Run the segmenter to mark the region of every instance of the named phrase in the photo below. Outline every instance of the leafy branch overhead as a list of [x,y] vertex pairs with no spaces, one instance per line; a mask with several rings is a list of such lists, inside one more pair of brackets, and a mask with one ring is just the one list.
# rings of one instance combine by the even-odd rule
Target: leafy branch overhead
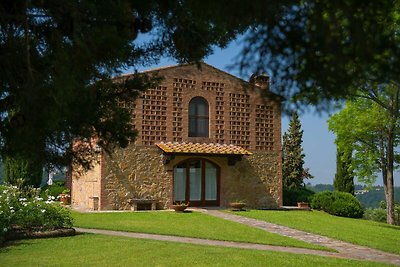
[[[96,145],[110,151],[114,145],[126,146],[130,139],[134,139],[135,132],[129,123],[130,119],[128,111],[121,107],[121,103],[133,101],[144,89],[157,86],[160,77],[148,77],[144,74],[138,74],[128,80],[112,80],[113,76],[120,74],[127,67],[136,68],[145,64],[155,63],[162,56],[166,54],[183,61],[196,61],[209,54],[213,44],[224,45],[236,35],[238,29],[228,31],[225,26],[211,26],[219,25],[210,14],[198,14],[191,19],[195,3],[152,1],[114,1],[96,2],[88,1],[4,1],[0,4],[0,152],[3,158],[17,158],[21,162],[36,160],[34,165],[66,165],[73,160],[86,168],[90,167],[92,160],[96,158],[94,146],[90,145],[76,150],[71,145],[76,139],[91,140],[96,136]],[[137,44],[136,39],[139,35],[152,31],[158,33],[157,37],[144,44]]]
[[[36,1],[1,1],[0,9],[0,157],[18,158],[21,162],[34,160],[43,165],[66,165],[74,158],[87,167],[91,164],[84,159],[88,152],[95,157],[93,146],[78,152],[72,149],[71,144],[76,138],[91,139],[96,136],[98,145],[107,149],[115,145],[123,146],[136,135],[129,125],[129,115],[118,103],[128,97],[135,98],[143,90],[153,85],[157,80],[141,76],[128,83],[112,84],[112,78],[128,68],[136,69],[144,65],[152,65],[165,55],[181,62],[196,62],[211,54],[216,46],[223,47],[240,35],[244,36],[244,48],[236,67],[249,72],[265,71],[270,73],[274,82],[271,88],[288,99],[307,104],[318,104],[322,107],[327,107],[327,101],[343,98],[354,93],[365,80],[381,83],[390,82],[399,83],[400,49],[398,39],[399,4],[395,1],[370,2],[304,1],[243,1],[239,0],[221,1],[136,1],[132,0],[110,1],[73,0],[69,1]],[[137,41],[141,34],[144,41]]]

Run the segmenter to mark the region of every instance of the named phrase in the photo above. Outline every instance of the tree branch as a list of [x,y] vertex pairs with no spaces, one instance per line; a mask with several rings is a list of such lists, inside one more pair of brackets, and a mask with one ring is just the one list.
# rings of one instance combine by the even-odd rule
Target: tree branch
[[[26,61],[27,73],[28,81],[33,81],[33,73],[31,65],[30,52],[29,34],[28,16],[27,12],[25,15],[24,28],[25,26],[25,28],[24,32],[26,52]],[[25,7],[26,13],[27,11],[28,13],[28,2],[27,0]]]

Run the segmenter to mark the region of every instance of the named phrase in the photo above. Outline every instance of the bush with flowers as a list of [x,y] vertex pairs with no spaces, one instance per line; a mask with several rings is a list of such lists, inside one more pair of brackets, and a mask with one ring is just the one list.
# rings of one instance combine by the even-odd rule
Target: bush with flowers
[[17,186],[5,185],[0,187],[0,244],[4,241],[7,233],[14,230],[35,231],[45,231],[63,228],[71,228],[73,223],[70,211],[66,208],[61,206],[57,200],[52,196],[45,200],[39,197],[39,190],[32,188],[21,188]]

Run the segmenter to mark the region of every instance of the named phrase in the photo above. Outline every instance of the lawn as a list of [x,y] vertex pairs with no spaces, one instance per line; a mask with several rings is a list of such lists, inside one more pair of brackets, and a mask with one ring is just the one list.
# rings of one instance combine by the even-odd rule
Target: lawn
[[235,214],[262,220],[269,222],[278,224],[305,231],[322,235],[336,239],[385,251],[400,254],[400,227],[361,219],[354,219],[335,216],[319,211],[273,211],[251,210],[244,212],[235,212]]
[[6,247],[0,248],[1,266],[77,266],[197,266],[324,266],[387,266],[380,263],[366,262],[315,256],[291,254],[287,253],[227,248],[184,244],[169,242],[155,241],[87,234],[71,237],[29,240],[20,241]]
[[85,228],[91,228],[112,230],[169,235],[191,237],[220,240],[255,243],[292,247],[297,247],[324,250],[328,250],[327,248],[271,233],[237,223],[228,221],[218,218],[197,212],[185,213],[180,213],[165,211],[152,212],[122,212],[100,213],[83,213],[73,212],[74,226]]

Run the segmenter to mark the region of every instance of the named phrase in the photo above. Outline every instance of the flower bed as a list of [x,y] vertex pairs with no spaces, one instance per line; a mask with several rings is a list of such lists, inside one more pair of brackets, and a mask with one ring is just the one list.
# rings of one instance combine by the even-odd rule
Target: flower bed
[[49,231],[57,229],[68,228],[72,228],[72,218],[69,210],[61,206],[59,202],[52,196],[45,200],[37,196],[38,191],[34,189],[30,188],[22,190],[15,186],[0,186],[0,243],[5,241],[6,237],[12,235],[10,232],[24,232],[28,233]]

